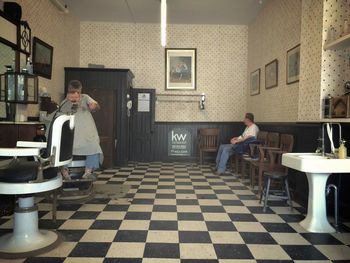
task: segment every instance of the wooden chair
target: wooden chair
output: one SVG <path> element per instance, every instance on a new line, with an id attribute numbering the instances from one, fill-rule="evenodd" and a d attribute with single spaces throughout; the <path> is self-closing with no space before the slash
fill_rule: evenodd
<path id="1" fill-rule="evenodd" d="M 270 152 L 276 151 L 291 152 L 293 148 L 294 143 L 294 139 L 293 135 L 286 134 L 282 134 L 280 137 L 279 147 L 273 146 L 258 146 L 259 152 L 259 160 L 251 162 L 251 180 L 252 188 L 254 188 L 254 183 L 257 176 L 258 180 L 258 193 L 261 194 L 262 188 L 263 173 L 269 171 L 273 171 L 277 169 L 277 166 L 271 165 L 272 160 L 270 160 L 271 156 Z"/>
<path id="2" fill-rule="evenodd" d="M 289 205 L 292 212 L 293 208 L 293 205 L 289 188 L 288 177 L 288 168 L 282 165 L 282 155 L 291 151 L 278 150 L 268 150 L 268 153 L 270 161 L 270 170 L 263 173 L 264 185 L 260 195 L 260 199 L 259 204 L 264 199 L 263 211 L 266 212 L 267 204 L 269 197 L 270 193 L 276 193 L 279 195 L 273 195 L 276 197 L 283 200 L 286 200 L 288 205 Z M 293 149 L 289 146 L 293 145 L 294 138 L 290 135 L 281 135 L 281 141 L 285 139 L 286 147 L 289 150 Z M 279 189 L 272 189 L 273 185 L 277 185 L 278 182 Z M 289 139 L 289 145 L 287 144 Z"/>
<path id="3" fill-rule="evenodd" d="M 242 178 L 245 178 L 247 167 L 250 173 L 250 164 L 258 155 L 258 147 L 259 145 L 263 146 L 267 146 L 268 144 L 268 132 L 266 131 L 259 131 L 258 135 L 257 136 L 257 143 L 251 143 L 249 146 L 249 152 L 248 154 L 244 154 L 242 155 L 241 166 L 241 174 Z"/>
<path id="4" fill-rule="evenodd" d="M 279 149 L 280 139 L 280 134 L 275 132 L 269 132 L 267 136 L 266 143 L 265 145 L 252 145 L 252 147 L 251 151 L 255 153 L 252 153 L 258 157 L 253 159 L 252 159 L 249 164 L 249 169 L 250 181 L 252 189 L 254 189 L 255 183 L 255 176 L 254 172 L 255 172 L 254 168 L 257 166 L 262 165 L 268 162 L 268 157 L 265 153 L 266 149 Z"/>
<path id="5" fill-rule="evenodd" d="M 219 141 L 220 130 L 216 128 L 201 128 L 203 129 L 199 129 L 199 154 L 200 164 L 203 164 L 204 154 L 209 152 L 214 153 L 218 151 L 218 148 L 220 144 Z"/>

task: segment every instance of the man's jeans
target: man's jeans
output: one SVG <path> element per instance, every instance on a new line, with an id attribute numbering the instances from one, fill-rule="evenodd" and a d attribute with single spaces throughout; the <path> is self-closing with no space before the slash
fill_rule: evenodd
<path id="1" fill-rule="evenodd" d="M 229 158 L 234 154 L 242 154 L 247 150 L 250 143 L 256 142 L 256 138 L 255 137 L 251 137 L 247 139 L 242 143 L 236 144 L 224 144 L 220 145 L 217 156 L 216 160 L 216 164 L 217 172 L 220 173 L 224 173 L 226 169 L 226 165 Z"/>
<path id="2" fill-rule="evenodd" d="M 86 158 L 86 162 L 85 167 L 88 169 L 94 170 L 99 168 L 99 164 L 100 158 L 98 152 L 97 154 L 87 155 Z"/>
<path id="3" fill-rule="evenodd" d="M 220 146 L 217 154 L 216 163 L 217 172 L 220 173 L 224 173 L 226 169 L 226 165 L 229 158 L 235 153 L 235 149 L 237 145 L 229 144 L 222 144 Z"/>

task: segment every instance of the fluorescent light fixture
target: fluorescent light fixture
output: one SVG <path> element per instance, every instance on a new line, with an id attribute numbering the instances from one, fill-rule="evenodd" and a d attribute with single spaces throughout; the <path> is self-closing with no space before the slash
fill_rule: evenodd
<path id="1" fill-rule="evenodd" d="M 161 0 L 161 44 L 164 48 L 166 45 L 166 30 L 167 12 L 167 5 L 166 0 Z"/>
<path id="2" fill-rule="evenodd" d="M 51 1 L 56 7 L 59 11 L 65 14 L 68 14 L 69 12 L 69 11 L 66 4 L 63 3 L 59 0 L 51 0 Z"/>

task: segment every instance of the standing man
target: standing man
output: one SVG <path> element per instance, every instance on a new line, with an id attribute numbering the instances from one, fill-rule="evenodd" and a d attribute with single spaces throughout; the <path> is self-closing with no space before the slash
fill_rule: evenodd
<path id="1" fill-rule="evenodd" d="M 224 144 L 220 145 L 217 155 L 216 160 L 216 174 L 220 175 L 224 173 L 226 169 L 226 165 L 229 158 L 231 156 L 234 154 L 240 154 L 244 153 L 249 143 L 250 143 L 256 140 L 259 130 L 258 126 L 254 122 L 254 115 L 251 113 L 246 113 L 243 121 L 246 127 L 242 135 L 238 137 L 234 137 L 230 140 L 230 144 Z"/>
<path id="2" fill-rule="evenodd" d="M 93 118 L 91 112 L 101 109 L 99 105 L 96 101 L 86 94 L 82 94 L 82 85 L 80 81 L 76 80 L 71 80 L 68 85 L 67 96 L 61 104 L 61 112 L 71 112 L 73 107 L 76 109 L 75 118 L 75 130 L 73 148 L 73 155 L 86 156 L 86 163 L 85 172 L 82 178 L 87 179 L 96 179 L 95 170 L 99 168 L 103 160 L 103 154 L 99 142 L 99 138 L 96 126 Z M 64 178 L 69 180 L 70 178 L 69 173 L 67 168 L 61 170 L 61 172 Z"/>

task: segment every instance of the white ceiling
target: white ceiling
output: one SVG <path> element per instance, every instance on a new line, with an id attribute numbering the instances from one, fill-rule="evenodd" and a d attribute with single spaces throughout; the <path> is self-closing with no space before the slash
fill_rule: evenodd
<path id="1" fill-rule="evenodd" d="M 229 24 L 248 25 L 256 16 L 268 0 L 168 0 L 168 23 L 183 24 Z M 67 5 L 70 12 L 74 14 L 82 21 L 106 21 L 115 22 L 138 23 L 158 23 L 160 20 L 160 0 L 60 0 Z"/>

